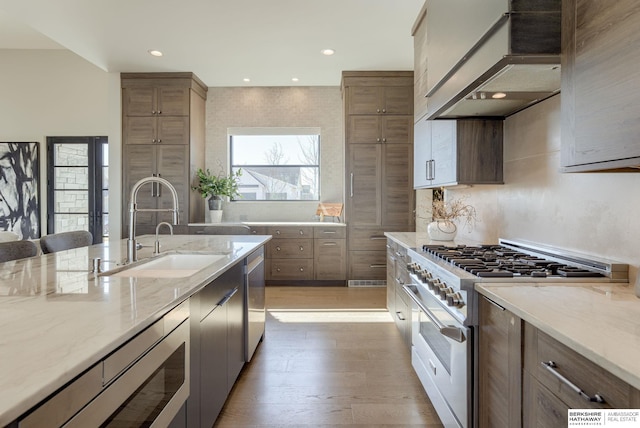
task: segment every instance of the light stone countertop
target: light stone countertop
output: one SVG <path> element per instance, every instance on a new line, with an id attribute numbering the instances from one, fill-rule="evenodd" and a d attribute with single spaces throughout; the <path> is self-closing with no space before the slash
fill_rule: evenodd
<path id="1" fill-rule="evenodd" d="M 50 394 L 160 318 L 166 313 L 272 238 L 262 235 L 230 236 L 161 235 L 160 239 L 162 252 L 225 254 L 224 258 L 188 278 L 137 278 L 98 276 L 90 273 L 92 259 L 98 257 L 105 261 L 123 261 L 126 257 L 126 239 L 0 264 L 0 406 L 0 427 L 10 423 Z M 137 239 L 145 247 L 137 252 L 140 260 L 151 257 L 155 236 L 144 236 Z M 115 262 L 106 262 L 105 269 L 117 268 Z"/>
<path id="2" fill-rule="evenodd" d="M 346 223 L 338 222 L 322 222 L 318 221 L 282 222 L 272 222 L 232 222 L 210 223 L 191 223 L 187 226 L 226 226 L 240 225 L 253 226 L 290 226 L 294 227 L 299 226 L 316 226 L 314 227 L 325 226 L 346 227 Z"/>
<path id="3" fill-rule="evenodd" d="M 516 315 L 640 390 L 640 300 L 635 294 L 633 285 L 625 283 L 516 283 L 502 282 L 490 283 L 475 283 L 475 289 Z M 431 241 L 426 233 L 398 232 L 386 232 L 385 236 L 407 248 L 418 248 L 425 244 L 464 245 L 487 244 L 465 240 L 462 234 L 454 242 Z"/>
<path id="4" fill-rule="evenodd" d="M 636 388 L 640 389 L 640 300 L 635 296 L 633 286 L 619 283 L 599 284 L 548 284 L 530 283 L 526 284 L 490 283 L 479 283 L 475 285 L 477 291 L 504 307 L 511 312 Z"/>

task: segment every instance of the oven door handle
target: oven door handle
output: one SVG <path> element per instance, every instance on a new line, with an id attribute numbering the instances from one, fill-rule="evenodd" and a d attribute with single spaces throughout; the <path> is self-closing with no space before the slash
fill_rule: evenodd
<path id="1" fill-rule="evenodd" d="M 409 285 L 402 285 L 405 292 L 419 308 L 434 324 L 442 335 L 447 337 L 457 342 L 462 343 L 466 340 L 463 329 L 453 326 L 449 326 L 445 325 L 434 315 L 431 312 L 415 295 Z"/>

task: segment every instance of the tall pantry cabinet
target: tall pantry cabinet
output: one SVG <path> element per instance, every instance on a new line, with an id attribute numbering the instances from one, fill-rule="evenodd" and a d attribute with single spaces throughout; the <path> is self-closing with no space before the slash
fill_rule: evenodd
<path id="1" fill-rule="evenodd" d="M 345 119 L 346 176 L 345 217 L 348 228 L 347 233 L 348 264 L 347 273 L 348 281 L 386 281 L 386 242 L 385 231 L 415 231 L 415 200 L 413 186 L 413 72 L 381 72 L 377 71 L 363 72 L 344 71 L 342 75 L 342 88 Z"/>
<path id="2" fill-rule="evenodd" d="M 205 120 L 205 106 L 207 87 L 192 73 L 121 73 L 122 99 L 123 188 L 123 235 L 127 235 L 129 224 L 128 206 L 132 187 L 141 178 L 152 176 L 164 177 L 176 188 L 179 199 L 179 225 L 204 221 L 204 200 L 195 192 L 191 191 L 190 187 L 197 168 L 204 168 Z M 169 190 L 155 184 L 147 184 L 137 193 L 138 208 L 172 208 L 172 199 Z M 138 233 L 153 233 L 158 222 L 171 220 L 171 213 L 158 213 L 142 212 L 137 214 L 136 229 Z"/>

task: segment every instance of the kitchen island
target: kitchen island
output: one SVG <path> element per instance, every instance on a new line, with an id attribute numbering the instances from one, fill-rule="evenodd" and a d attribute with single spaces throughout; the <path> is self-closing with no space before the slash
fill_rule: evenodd
<path id="1" fill-rule="evenodd" d="M 92 273 L 93 260 L 100 257 L 104 270 L 115 271 L 121 269 L 126 256 L 126 240 L 117 241 L 4 263 L 0 271 L 0 362 L 0 427 L 10 423 L 51 394 L 160 319 L 171 310 L 219 277 L 269 240 L 271 236 L 210 236 L 162 235 L 160 239 L 162 252 L 217 254 L 224 256 L 191 276 L 183 278 L 117 277 L 105 272 L 101 274 Z M 144 247 L 137 252 L 141 261 L 152 256 L 155 236 L 144 236 L 137 239 Z"/>

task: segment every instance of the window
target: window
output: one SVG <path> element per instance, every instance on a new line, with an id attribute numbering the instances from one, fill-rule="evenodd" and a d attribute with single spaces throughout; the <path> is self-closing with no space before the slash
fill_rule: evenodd
<path id="1" fill-rule="evenodd" d="M 231 168 L 233 172 L 242 169 L 239 185 L 239 191 L 242 196 L 241 200 L 263 201 L 284 200 L 282 201 L 319 200 L 320 169 L 319 165 L 320 153 L 320 139 L 319 130 L 315 128 L 244 128 L 229 130 L 230 142 Z"/>

